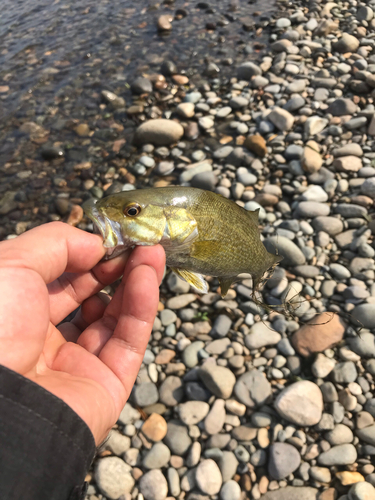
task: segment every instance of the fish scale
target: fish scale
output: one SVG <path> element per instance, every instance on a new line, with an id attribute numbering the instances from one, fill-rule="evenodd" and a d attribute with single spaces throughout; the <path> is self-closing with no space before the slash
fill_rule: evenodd
<path id="1" fill-rule="evenodd" d="M 237 280 L 238 274 L 247 273 L 252 275 L 255 291 L 266 272 L 280 261 L 281 257 L 268 252 L 261 241 L 258 226 L 258 212 L 247 211 L 232 201 L 210 191 L 187 187 L 170 186 L 169 187 L 144 189 L 124 192 L 111 195 L 97 202 L 93 200 L 86 203 L 84 207 L 86 213 L 97 226 L 104 239 L 109 258 L 136 245 L 154 245 L 159 243 L 165 248 L 167 265 L 177 274 L 202 293 L 207 292 L 207 284 L 202 275 L 218 276 L 221 286 L 221 290 L 223 297 L 232 283 Z"/>

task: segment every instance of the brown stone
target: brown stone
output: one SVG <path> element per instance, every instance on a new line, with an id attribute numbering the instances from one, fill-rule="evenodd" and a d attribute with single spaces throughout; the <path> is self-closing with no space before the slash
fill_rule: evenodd
<path id="1" fill-rule="evenodd" d="M 334 489 L 336 488 L 331 488 L 324 490 L 319 496 L 319 500 L 336 500 L 337 498 L 337 491 Z"/>
<path id="2" fill-rule="evenodd" d="M 253 440 L 257 436 L 258 430 L 247 425 L 242 425 L 238 427 L 237 427 L 232 430 L 232 436 L 233 438 L 238 440 L 239 441 L 249 441 Z"/>
<path id="3" fill-rule="evenodd" d="M 82 207 L 78 205 L 73 205 L 73 206 L 68 218 L 67 223 L 72 226 L 77 226 L 81 221 L 84 215 Z"/>
<path id="4" fill-rule="evenodd" d="M 341 483 L 341 484 L 345 486 L 354 484 L 358 482 L 362 482 L 365 481 L 363 475 L 358 472 L 342 471 L 336 473 L 336 477 L 338 478 Z"/>
<path id="5" fill-rule="evenodd" d="M 172 25 L 171 23 L 173 19 L 173 17 L 169 14 L 165 14 L 167 15 L 161 15 L 158 19 L 157 23 L 157 27 L 159 31 L 168 31 L 172 29 Z"/>
<path id="6" fill-rule="evenodd" d="M 261 136 L 261 135 L 257 134 L 255 135 L 251 135 L 246 138 L 244 142 L 244 146 L 250 151 L 261 157 L 264 157 L 267 153 L 267 148 L 265 139 Z"/>
<path id="7" fill-rule="evenodd" d="M 156 356 L 155 361 L 156 364 L 167 364 L 174 358 L 176 354 L 175 351 L 174 351 L 170 349 L 162 349 L 164 350 L 160 351 L 158 355 Z"/>
<path id="8" fill-rule="evenodd" d="M 255 198 L 254 200 L 262 206 L 272 206 L 277 204 L 279 200 L 280 199 L 276 196 L 272 194 L 266 193 L 259 193 Z"/>
<path id="9" fill-rule="evenodd" d="M 362 167 L 362 160 L 356 156 L 350 155 L 348 156 L 340 157 L 335 159 L 333 163 L 333 167 L 338 171 L 349 172 L 358 172 Z"/>
<path id="10" fill-rule="evenodd" d="M 81 123 L 74 128 L 74 130 L 78 136 L 85 137 L 89 136 L 90 132 L 90 129 L 88 125 L 84 123 Z"/>
<path id="11" fill-rule="evenodd" d="M 319 145 L 314 141 L 308 141 L 305 148 L 304 147 L 304 152 L 303 157 L 301 162 L 303 170 L 309 174 L 315 173 L 320 170 L 323 162 L 322 158 L 319 152 Z"/>
<path id="12" fill-rule="evenodd" d="M 346 327 L 345 323 L 340 316 L 334 313 L 325 312 L 316 316 L 306 324 L 301 327 L 298 331 L 293 334 L 292 341 L 293 345 L 298 352 L 303 356 L 307 357 L 315 353 L 322 352 L 342 340 Z"/>
<path id="13" fill-rule="evenodd" d="M 165 419 L 160 415 L 154 412 L 144 423 L 142 427 L 142 432 L 146 437 L 152 441 L 157 442 L 162 440 L 165 436 L 167 432 L 167 424 Z"/>
<path id="14" fill-rule="evenodd" d="M 267 492 L 269 483 L 269 478 L 268 480 L 267 476 L 262 476 L 260 480 L 259 481 L 259 490 L 261 494 L 265 494 Z"/>
<path id="15" fill-rule="evenodd" d="M 170 459 L 170 464 L 173 468 L 178 469 L 184 466 L 184 459 L 181 457 L 176 455 L 172 455 Z"/>
<path id="16" fill-rule="evenodd" d="M 172 78 L 172 80 L 176 83 L 180 85 L 184 85 L 188 83 L 189 82 L 189 78 L 185 75 L 173 75 Z"/>

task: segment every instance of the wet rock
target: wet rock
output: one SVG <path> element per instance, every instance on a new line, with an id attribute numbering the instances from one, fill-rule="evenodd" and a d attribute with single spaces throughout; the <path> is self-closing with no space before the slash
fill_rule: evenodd
<path id="1" fill-rule="evenodd" d="M 168 31 L 172 29 L 172 25 L 173 17 L 169 14 L 165 14 L 167 15 L 161 15 L 158 19 L 157 23 L 157 27 L 159 31 Z"/>
<path id="2" fill-rule="evenodd" d="M 133 93 L 139 94 L 150 93 L 153 91 L 152 84 L 150 80 L 144 77 L 139 77 L 135 79 L 131 85 L 131 89 Z"/>
<path id="3" fill-rule="evenodd" d="M 138 144 L 153 144 L 157 146 L 168 146 L 178 141 L 183 135 L 184 131 L 182 126 L 178 123 L 172 120 L 162 119 L 153 119 L 145 122 L 138 127 L 136 132 L 135 139 Z"/>
<path id="4" fill-rule="evenodd" d="M 104 101 L 111 106 L 111 108 L 115 110 L 117 109 L 121 109 L 125 108 L 126 103 L 124 98 L 118 96 L 112 92 L 105 90 L 101 91 L 101 95 Z"/>

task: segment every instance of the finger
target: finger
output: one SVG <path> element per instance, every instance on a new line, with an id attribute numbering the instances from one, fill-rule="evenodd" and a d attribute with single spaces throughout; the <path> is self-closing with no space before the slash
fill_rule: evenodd
<path id="1" fill-rule="evenodd" d="M 160 245 L 149 247 L 137 247 L 132 253 L 127 263 L 123 278 L 104 314 L 102 319 L 88 327 L 82 334 L 77 341 L 82 346 L 90 352 L 94 354 L 98 355 L 104 346 L 111 337 L 117 324 L 117 320 L 120 316 L 123 305 L 124 288 L 126 284 L 126 279 L 125 275 L 129 275 L 128 266 L 133 270 L 134 266 L 143 265 L 152 265 L 156 271 L 158 283 L 162 278 L 165 265 L 165 254 L 163 249 Z M 145 289 L 144 293 L 149 292 Z"/>
<path id="2" fill-rule="evenodd" d="M 50 319 L 53 324 L 57 324 L 78 307 L 87 298 L 94 295 L 101 290 L 107 285 L 112 283 L 122 275 L 130 252 L 128 251 L 111 260 L 99 263 L 90 271 L 82 273 L 65 273 L 48 285 L 48 289 L 50 296 Z"/>
<path id="3" fill-rule="evenodd" d="M 156 270 L 159 286 L 163 277 L 165 265 L 165 253 L 160 244 L 155 246 L 146 247 L 139 246 L 134 249 L 128 259 L 123 276 L 120 290 L 116 291 L 111 303 L 106 310 L 106 314 L 118 318 L 121 312 L 123 297 L 123 288 L 131 271 L 139 265 L 147 265 L 152 267 Z"/>
<path id="4" fill-rule="evenodd" d="M 154 268 L 146 265 L 140 265 L 130 272 L 124 288 L 122 310 L 113 334 L 99 354 L 99 359 L 110 368 L 123 384 L 127 394 L 129 395 L 140 367 L 156 315 L 159 298 L 159 286 L 157 273 Z"/>
<path id="5" fill-rule="evenodd" d="M 81 330 L 71 322 L 65 322 L 58 326 L 57 328 L 63 337 L 66 341 L 67 342 L 71 342 L 75 343 L 81 333 Z"/>
<path id="6" fill-rule="evenodd" d="M 83 302 L 75 317 L 73 319 L 71 323 L 81 330 L 81 332 L 87 328 L 88 326 L 102 318 L 107 306 L 111 301 L 111 297 L 107 294 L 103 292 L 99 292 L 99 293 L 91 297 Z"/>
<path id="7" fill-rule="evenodd" d="M 93 268 L 105 254 L 101 236 L 88 233 L 61 222 L 52 222 L 38 227 L 26 232 L 17 238 L 0 243 L 0 267 L 8 267 L 27 268 L 36 271 L 46 283 L 50 283 L 65 272 L 74 272 L 79 273 L 86 272 Z"/>

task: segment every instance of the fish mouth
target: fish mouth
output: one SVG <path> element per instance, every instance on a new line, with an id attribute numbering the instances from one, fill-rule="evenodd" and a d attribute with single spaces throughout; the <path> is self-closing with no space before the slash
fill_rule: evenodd
<path id="1" fill-rule="evenodd" d="M 106 249 L 105 261 L 111 259 L 124 252 L 132 246 L 131 242 L 125 240 L 121 232 L 121 227 L 119 223 L 112 220 L 105 216 L 96 206 L 97 201 L 93 199 L 88 199 L 82 206 L 85 213 L 92 221 L 94 224 L 94 233 L 102 235 L 103 241 L 103 245 Z"/>

